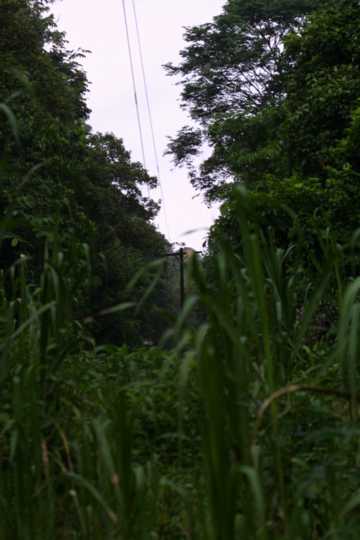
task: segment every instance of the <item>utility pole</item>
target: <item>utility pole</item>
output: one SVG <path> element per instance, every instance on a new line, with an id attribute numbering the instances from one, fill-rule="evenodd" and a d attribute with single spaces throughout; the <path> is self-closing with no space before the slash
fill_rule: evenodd
<path id="1" fill-rule="evenodd" d="M 185 256 L 187 251 L 189 250 L 194 253 L 201 253 L 200 251 L 196 251 L 189 248 L 185 248 L 182 246 L 179 251 L 172 253 L 166 255 L 169 257 L 178 257 L 180 265 L 180 309 L 182 310 L 184 306 L 185 302 L 185 294 L 186 296 L 185 287 Z"/>
<path id="2" fill-rule="evenodd" d="M 179 251 L 180 265 L 180 309 L 182 310 L 184 306 L 185 300 L 185 282 L 184 261 L 184 249 L 182 246 Z"/>

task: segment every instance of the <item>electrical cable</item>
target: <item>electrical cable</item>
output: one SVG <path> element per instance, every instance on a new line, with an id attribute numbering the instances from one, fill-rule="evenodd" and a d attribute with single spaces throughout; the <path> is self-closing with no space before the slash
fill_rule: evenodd
<path id="1" fill-rule="evenodd" d="M 148 87 L 142 44 L 135 0 L 132 0 L 132 4 L 135 23 L 137 41 L 140 61 L 142 75 L 147 108 L 148 117 L 149 121 L 154 155 L 162 202 L 165 225 L 168 237 L 171 238 L 170 230 L 167 216 L 165 196 L 161 176 L 159 157 L 155 134 L 152 110 Z"/>
<path id="2" fill-rule="evenodd" d="M 123 9 L 127 42 L 130 64 L 132 80 L 134 97 L 136 109 L 138 127 L 139 131 L 140 140 L 142 156 L 143 164 L 145 170 L 146 168 L 146 160 L 144 140 L 139 105 L 137 89 L 134 64 L 129 29 L 126 7 L 126 1 L 122 0 Z"/>

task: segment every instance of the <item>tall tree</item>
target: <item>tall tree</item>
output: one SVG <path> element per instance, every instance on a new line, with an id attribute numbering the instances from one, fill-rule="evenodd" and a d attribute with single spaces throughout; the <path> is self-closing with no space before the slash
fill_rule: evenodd
<path id="1" fill-rule="evenodd" d="M 169 63 L 166 67 L 169 74 L 181 77 L 180 82 L 183 86 L 182 98 L 183 104 L 199 127 L 185 127 L 170 141 L 169 152 L 173 154 L 176 164 L 188 164 L 194 186 L 204 191 L 210 199 L 221 196 L 226 179 L 239 174 L 239 170 L 234 170 L 226 154 L 228 138 L 232 138 L 234 127 L 240 152 L 248 154 L 254 150 L 254 139 L 262 135 L 262 128 L 259 124 L 259 118 L 264 114 L 265 129 L 272 129 L 278 118 L 263 112 L 271 105 L 275 105 L 283 100 L 285 91 L 282 84 L 284 41 L 291 32 L 298 32 L 303 26 L 308 15 L 321 4 L 321 0 L 228 0 L 222 13 L 211 23 L 187 29 L 185 35 L 188 45 L 181 53 L 183 60 L 177 67 Z M 212 156 L 201 165 L 199 173 L 192 166 L 192 156 L 199 154 L 203 141 L 212 147 Z M 247 179 L 249 175 L 244 162 L 240 177 Z"/>
<path id="2" fill-rule="evenodd" d="M 360 8 L 359 1 L 330 2 L 312 14 L 302 31 L 289 34 L 285 41 L 283 54 L 284 62 L 283 79 L 284 97 L 279 104 L 269 106 L 248 121 L 258 129 L 258 135 L 254 130 L 253 150 L 242 154 L 241 133 L 242 123 L 234 119 L 220 127 L 227 132 L 226 149 L 224 143 L 224 153 L 228 162 L 240 178 L 246 157 L 253 169 L 254 186 L 248 182 L 252 190 L 251 195 L 258 218 L 265 228 L 271 226 L 284 247 L 301 230 L 306 251 L 319 254 L 317 240 L 320 231 L 330 229 L 338 242 L 348 239 L 359 224 L 360 190 L 359 186 L 360 172 L 359 150 L 360 146 L 359 100 L 360 96 L 360 45 L 358 37 L 358 29 L 360 22 Z M 234 207 L 231 194 L 223 210 L 223 217 L 218 225 L 218 230 L 235 237 L 234 225 Z M 290 217 L 289 209 L 297 219 Z M 233 128 L 232 135 L 228 126 Z"/>
<path id="3" fill-rule="evenodd" d="M 69 263 L 66 271 L 68 281 L 73 284 L 74 298 L 79 317 L 94 321 L 92 328 L 100 339 L 112 341 L 153 339 L 164 329 L 165 319 L 161 310 L 172 305 L 165 280 L 159 281 L 153 292 L 153 308 L 121 317 L 100 318 L 98 314 L 113 305 L 128 299 L 127 283 L 144 265 L 162 255 L 169 249 L 169 245 L 155 227 L 153 221 L 157 211 L 157 204 L 142 195 L 142 186 L 155 186 L 157 182 L 140 164 L 132 161 L 121 140 L 112 135 L 93 134 L 87 123 L 89 112 L 86 103 L 88 81 L 79 63 L 84 52 L 67 50 L 65 36 L 57 28 L 49 10 L 50 0 L 3 0 L 0 5 L 0 102 L 6 105 L 0 113 L 11 110 L 16 117 L 18 140 L 14 138 L 9 123 L 3 122 L 0 127 L 0 203 L 2 212 L 18 237 L 16 248 L 7 241 L 1 245 L 1 267 L 8 267 L 20 253 L 26 253 L 31 257 L 34 281 L 42 261 L 45 242 L 55 243 L 64 252 Z M 85 242 L 92 247 L 93 278 L 88 292 L 89 282 L 82 278 L 85 274 L 79 255 Z M 138 303 L 149 285 L 150 274 L 144 274 L 133 291 L 131 300 Z"/>

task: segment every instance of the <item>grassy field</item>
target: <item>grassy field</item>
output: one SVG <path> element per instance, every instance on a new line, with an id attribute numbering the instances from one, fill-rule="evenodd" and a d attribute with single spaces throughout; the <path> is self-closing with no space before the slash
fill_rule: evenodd
<path id="1" fill-rule="evenodd" d="M 326 233 L 319 240 L 318 268 L 310 272 L 295 264 L 296 246 L 285 252 L 275 248 L 269 238 L 265 238 L 247 213 L 246 194 L 238 192 L 241 247 L 237 254 L 225 243 L 206 271 L 203 262 L 193 257 L 191 264 L 192 291 L 174 329 L 165 336 L 161 347 L 132 350 L 110 346 L 98 347 L 87 338 L 83 323 L 73 318 L 61 253 L 49 251 L 38 285 L 28 275 L 26 258 L 20 258 L 9 272 L 1 276 L 0 315 L 1 348 L 0 459 L 0 540 L 109 539 L 186 539 L 221 540 L 244 539 L 274 540 L 319 539 L 344 540 L 360 538 L 360 524 L 358 391 L 359 381 L 360 278 L 354 278 L 358 262 L 356 236 L 340 248 Z"/>

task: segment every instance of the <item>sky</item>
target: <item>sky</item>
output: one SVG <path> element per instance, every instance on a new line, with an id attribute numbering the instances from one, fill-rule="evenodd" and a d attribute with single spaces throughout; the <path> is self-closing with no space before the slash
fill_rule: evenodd
<path id="1" fill-rule="evenodd" d="M 174 78 L 166 76 L 162 65 L 170 61 L 176 63 L 180 60 L 179 52 L 184 46 L 184 27 L 209 22 L 221 12 L 225 0 L 136 0 L 138 19 L 142 42 L 154 127 L 160 160 L 160 176 L 163 188 L 164 204 L 156 222 L 159 228 L 171 242 L 182 242 L 195 249 L 200 249 L 209 228 L 216 217 L 218 210 L 205 205 L 201 194 L 194 191 L 188 179 L 186 170 L 173 167 L 170 156 L 163 156 L 169 136 L 174 136 L 179 129 L 190 122 L 185 111 L 180 106 L 180 89 Z M 139 136 L 124 22 L 122 0 L 57 0 L 52 8 L 60 29 L 65 31 L 71 49 L 83 48 L 90 51 L 82 61 L 90 83 L 88 102 L 91 111 L 90 123 L 95 131 L 111 132 L 122 138 L 126 147 L 131 153 L 133 161 L 143 161 Z M 152 150 L 151 133 L 147 117 L 139 59 L 136 53 L 135 30 L 131 0 L 126 0 L 130 31 L 132 37 L 137 77 L 138 96 L 143 124 L 147 169 L 156 176 L 156 166 Z M 156 200 L 162 198 L 158 189 L 151 193 Z"/>

